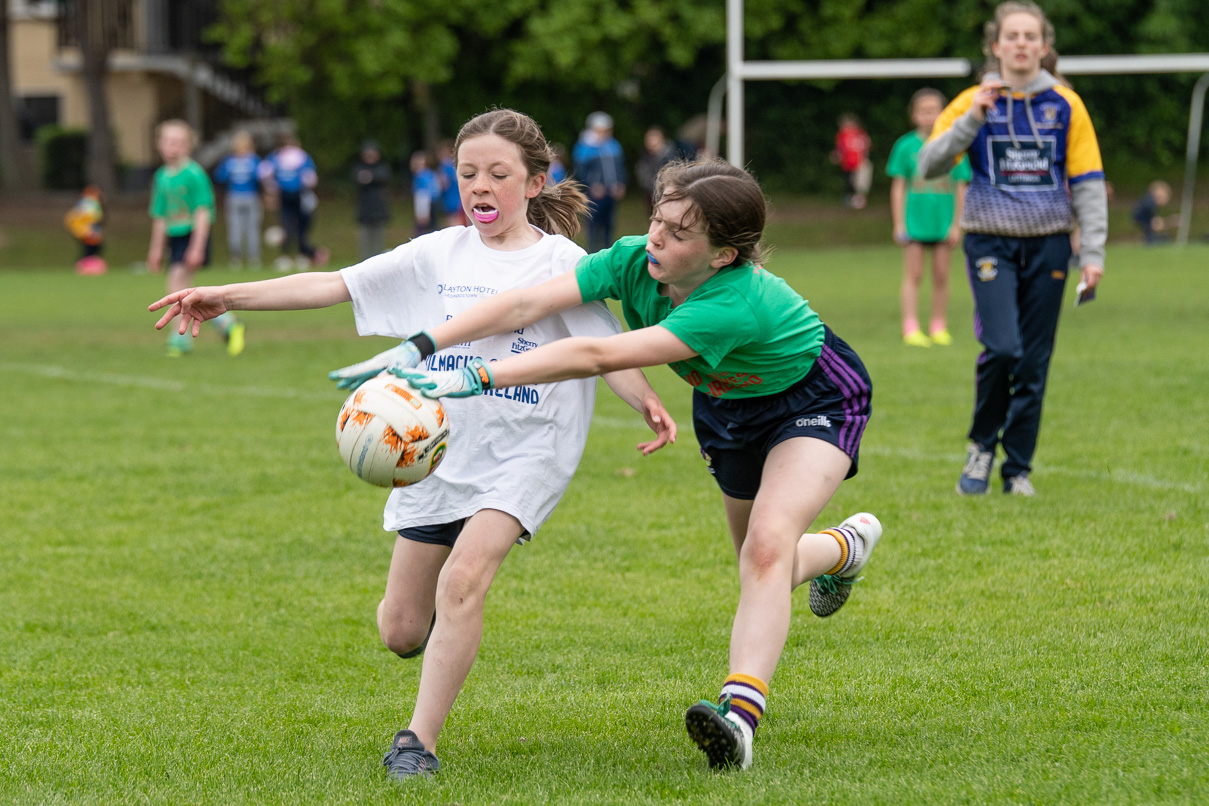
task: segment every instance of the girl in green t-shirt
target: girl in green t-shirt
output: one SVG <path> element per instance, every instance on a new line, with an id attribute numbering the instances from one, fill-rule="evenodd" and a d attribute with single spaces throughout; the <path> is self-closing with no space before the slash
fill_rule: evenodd
<path id="1" fill-rule="evenodd" d="M 213 187 L 206 171 L 190 157 L 196 137 L 192 128 L 182 120 L 163 121 L 156 127 L 156 145 L 163 164 L 154 174 L 149 214 L 153 223 L 147 256 L 149 271 L 158 273 L 167 254 L 166 290 L 170 294 L 190 287 L 196 270 L 208 263 L 211 226 L 215 207 Z M 229 356 L 239 355 L 244 348 L 245 324 L 228 311 L 212 322 L 222 333 Z M 191 335 L 173 331 L 168 334 L 167 355 L 177 357 L 193 351 Z"/>
<path id="2" fill-rule="evenodd" d="M 759 185 L 747 172 L 721 161 L 670 164 L 659 173 L 654 195 L 654 211 L 647 236 L 621 239 L 609 249 L 583 258 L 573 271 L 534 287 L 505 292 L 483 301 L 412 340 L 422 354 L 471 339 L 516 330 L 554 312 L 599 299 L 619 299 L 631 331 L 606 338 L 563 338 L 486 366 L 479 360 L 460 370 L 427 372 L 383 365 L 432 397 L 472 395 L 500 387 L 593 376 L 618 369 L 667 364 L 694 389 L 694 427 L 708 468 L 722 490 L 726 518 L 738 558 L 741 591 L 731 637 L 730 668 L 717 703 L 705 700 L 687 709 L 685 726 L 712 766 L 751 766 L 752 742 L 791 623 L 791 591 L 809 581 L 811 611 L 826 617 L 842 606 L 882 533 L 879 521 L 863 512 L 819 533 L 806 533 L 843 481 L 856 472 L 860 439 L 871 411 L 871 383 L 858 356 L 821 321 L 794 289 L 756 264 L 767 206 Z"/>
<path id="3" fill-rule="evenodd" d="M 923 88 L 912 96 L 909 109 L 914 130 L 904 135 L 894 144 L 887 166 L 887 174 L 891 179 L 891 207 L 895 242 L 904 248 L 904 273 L 900 293 L 903 341 L 909 346 L 930 347 L 933 343 L 947 347 L 953 341 L 946 325 L 952 251 L 961 238 L 960 223 L 966 188 L 971 178 L 971 168 L 965 155 L 945 176 L 929 180 L 919 176 L 916 169 L 917 158 L 945 104 L 945 98 L 937 89 Z M 924 271 L 925 253 L 929 248 L 932 252 L 932 279 L 931 316 L 928 335 L 921 328 L 918 313 L 918 299 Z"/>

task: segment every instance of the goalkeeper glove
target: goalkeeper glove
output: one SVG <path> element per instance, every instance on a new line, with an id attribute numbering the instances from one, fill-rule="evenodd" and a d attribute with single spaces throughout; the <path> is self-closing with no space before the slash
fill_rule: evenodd
<path id="1" fill-rule="evenodd" d="M 336 382 L 339 389 L 355 389 L 367 381 L 385 371 L 393 369 L 411 369 L 419 366 L 422 361 L 434 352 L 432 338 L 422 331 L 399 345 L 362 362 L 329 372 L 327 377 Z"/>
<path id="2" fill-rule="evenodd" d="M 475 358 L 467 366 L 457 370 L 441 371 L 425 371 L 414 369 L 390 369 L 391 374 L 404 379 L 424 396 L 429 398 L 452 397 L 457 398 L 481 395 L 485 390 L 493 388 L 493 378 L 487 364 L 480 358 Z"/>

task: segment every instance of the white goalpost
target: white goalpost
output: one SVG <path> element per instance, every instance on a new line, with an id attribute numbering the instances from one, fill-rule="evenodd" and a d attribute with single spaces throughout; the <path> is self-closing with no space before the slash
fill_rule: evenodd
<path id="1" fill-rule="evenodd" d="M 727 160 L 734 165 L 744 165 L 744 83 L 756 80 L 791 80 L 964 77 L 971 74 L 971 62 L 962 58 L 777 61 L 745 61 L 744 56 L 744 0 L 727 0 L 726 15 L 727 24 L 726 73 L 711 90 L 707 119 L 707 151 L 717 154 L 720 137 L 723 95 L 726 101 Z M 1203 73 L 1194 87 L 1190 108 L 1186 151 L 1185 176 L 1180 208 L 1177 244 L 1187 244 L 1191 225 L 1192 203 L 1204 112 L 1204 100 L 1209 87 L 1209 53 L 1186 54 L 1062 56 L 1059 65 L 1063 75 L 1126 75 L 1150 73 Z"/>

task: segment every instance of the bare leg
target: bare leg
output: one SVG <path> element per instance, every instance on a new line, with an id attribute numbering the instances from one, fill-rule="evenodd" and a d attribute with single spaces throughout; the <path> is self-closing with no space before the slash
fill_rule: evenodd
<path id="1" fill-rule="evenodd" d="M 385 594 L 377 609 L 377 621 L 381 639 L 386 647 L 398 655 L 415 649 L 422 644 L 431 626 L 438 575 L 450 552 L 450 548 L 440 545 L 423 543 L 397 537 L 392 557 Z"/>
<path id="2" fill-rule="evenodd" d="M 732 536 L 739 548 L 741 595 L 732 630 L 729 672 L 747 674 L 769 683 L 778 663 L 789 630 L 792 588 L 833 568 L 841 558 L 837 541 L 825 535 L 803 534 L 821 512 L 843 480 L 852 463 L 848 456 L 831 444 L 813 438 L 794 438 L 778 444 L 768 455 L 756 501 L 734 503 L 736 499 L 724 498 L 731 527 L 747 522 L 744 537 Z"/>
<path id="3" fill-rule="evenodd" d="M 904 271 L 900 294 L 900 302 L 903 336 L 908 335 L 920 329 L 918 314 L 918 296 L 923 274 L 924 252 L 923 245 L 912 240 L 904 248 Z"/>
<path id="4" fill-rule="evenodd" d="M 167 293 L 173 293 L 190 287 L 195 272 L 184 263 L 174 263 L 170 266 L 166 279 Z"/>
<path id="5" fill-rule="evenodd" d="M 949 280 L 951 267 L 952 247 L 947 243 L 942 242 L 935 245 L 933 256 L 930 333 L 934 333 L 940 330 L 947 330 L 947 309 L 949 298 Z"/>
<path id="6" fill-rule="evenodd" d="M 482 510 L 469 519 L 440 573 L 436 588 L 436 622 L 424 657 L 416 707 L 409 727 L 429 751 L 434 752 L 440 731 L 473 664 L 482 638 L 484 604 L 487 592 L 502 561 L 524 529 L 514 517 L 497 510 Z"/>

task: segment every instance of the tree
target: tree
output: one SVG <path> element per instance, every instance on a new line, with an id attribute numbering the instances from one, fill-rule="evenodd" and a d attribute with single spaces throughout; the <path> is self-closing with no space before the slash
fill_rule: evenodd
<path id="1" fill-rule="evenodd" d="M 0 8 L 0 187 L 7 189 L 21 189 L 27 187 L 30 180 L 31 171 L 23 152 L 14 96 L 11 83 L 9 44 L 9 22 L 7 4 Z"/>
<path id="2" fill-rule="evenodd" d="M 75 0 L 75 27 L 81 55 L 81 67 L 89 110 L 90 126 L 87 161 L 87 173 L 90 182 L 97 185 L 107 194 L 116 190 L 117 181 L 114 157 L 115 152 L 106 91 L 109 55 L 118 38 L 122 15 L 129 13 L 131 0 Z"/>
<path id="3" fill-rule="evenodd" d="M 358 135 L 350 123 L 367 114 L 361 125 L 389 123 L 395 130 L 424 130 L 424 121 L 437 120 L 447 134 L 469 116 L 491 105 L 515 104 L 530 112 L 554 107 L 574 132 L 588 110 L 578 106 L 616 97 L 614 89 L 621 82 L 661 81 L 665 65 L 689 68 L 705 44 L 720 42 L 724 34 L 722 3 L 699 8 L 695 0 L 580 0 L 571 4 L 546 0 L 502 0 L 492 3 L 451 0 L 226 0 L 214 35 L 224 43 L 228 59 L 237 66 L 255 66 L 273 101 L 285 104 L 309 128 L 304 134 L 312 140 L 322 131 L 347 138 L 350 151 Z"/>
<path id="4" fill-rule="evenodd" d="M 573 138 L 588 112 L 601 107 L 613 112 L 620 141 L 636 154 L 644 126 L 656 122 L 672 128 L 704 111 L 710 88 L 725 71 L 725 2 L 716 0 L 495 0 L 225 0 L 217 33 L 233 62 L 254 66 L 274 97 L 298 119 L 306 137 L 335 165 L 356 152 L 356 141 L 367 133 L 416 140 L 426 113 L 449 134 L 469 116 L 495 105 L 511 105 L 535 116 L 551 139 Z M 980 64 L 982 27 L 994 4 L 981 0 L 745 0 L 745 54 L 747 59 L 827 59 L 963 57 Z M 878 160 L 907 125 L 906 100 L 924 81 L 752 82 L 747 91 L 748 154 L 766 187 L 814 191 L 840 180 L 827 161 L 838 113 L 858 110 L 875 139 Z M 1201 0 L 1066 0 L 1049 4 L 1062 54 L 1209 51 L 1209 4 Z M 1179 159 L 1192 77 L 1079 78 L 1076 83 L 1098 126 L 1106 158 L 1141 155 L 1152 166 Z M 964 78 L 926 81 L 952 96 L 971 83 Z"/>

